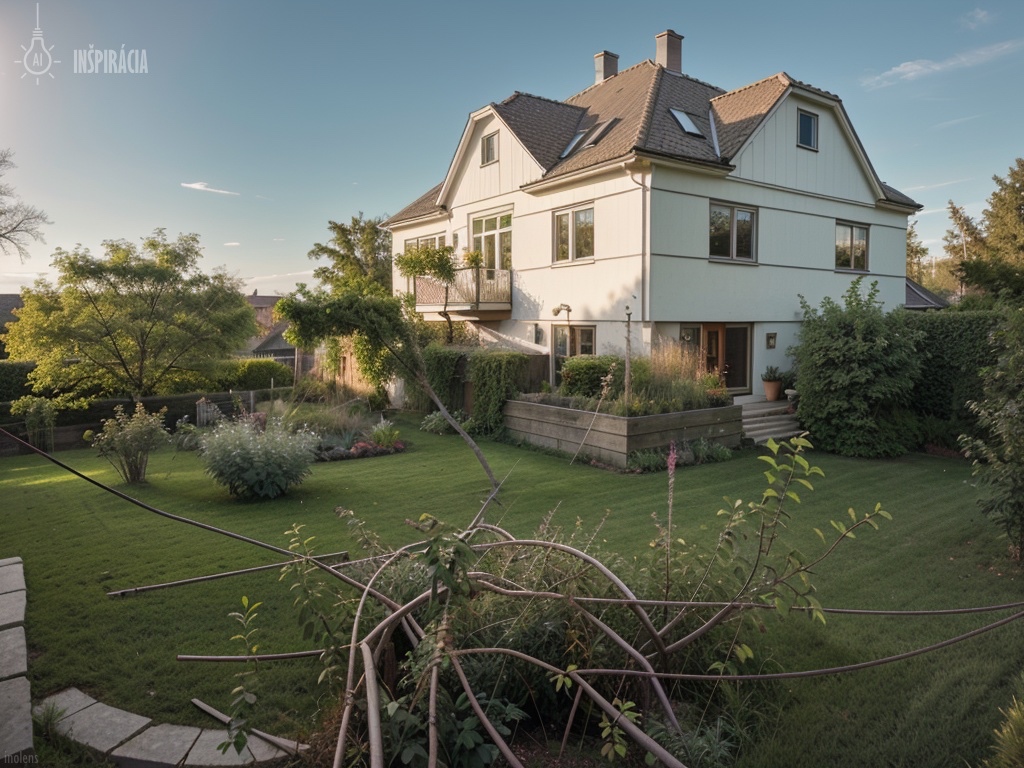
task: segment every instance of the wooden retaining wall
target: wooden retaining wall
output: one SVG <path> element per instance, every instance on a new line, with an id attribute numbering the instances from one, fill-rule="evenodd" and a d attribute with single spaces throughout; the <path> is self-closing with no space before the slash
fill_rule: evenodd
<path id="1" fill-rule="evenodd" d="M 506 428 L 513 438 L 530 444 L 571 454 L 580 453 L 616 467 L 626 468 L 629 454 L 635 451 L 654 449 L 667 449 L 671 441 L 679 443 L 703 437 L 731 448 L 739 447 L 742 435 L 742 410 L 740 405 L 648 416 L 622 417 L 524 401 L 512 400 L 507 402 L 504 410 Z"/>

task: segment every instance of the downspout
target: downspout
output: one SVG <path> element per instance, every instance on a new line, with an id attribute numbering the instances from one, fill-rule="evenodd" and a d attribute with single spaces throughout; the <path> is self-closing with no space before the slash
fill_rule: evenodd
<path id="1" fill-rule="evenodd" d="M 633 170 L 629 171 L 630 179 L 641 188 L 641 281 L 640 314 L 642 322 L 647 323 L 651 321 L 648 297 L 650 289 L 650 237 L 649 214 L 649 198 L 651 190 L 645 178 L 649 172 L 649 167 L 640 172 L 640 180 L 638 181 Z"/>

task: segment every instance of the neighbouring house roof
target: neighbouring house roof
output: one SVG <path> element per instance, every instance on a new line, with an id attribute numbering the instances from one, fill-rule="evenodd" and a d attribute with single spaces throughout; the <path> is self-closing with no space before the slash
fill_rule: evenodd
<path id="1" fill-rule="evenodd" d="M 838 96 L 795 79 L 782 72 L 730 92 L 680 73 L 670 71 L 648 59 L 587 88 L 563 102 L 519 92 L 470 116 L 470 123 L 489 114 L 497 115 L 543 171 L 535 183 L 541 183 L 620 159 L 647 155 L 731 171 L 731 161 L 789 92 L 795 91 L 806 97 L 832 106 L 856 148 L 881 200 L 910 209 L 921 208 L 914 200 L 878 180 L 848 120 Z M 446 179 L 384 222 L 385 227 L 445 213 Z M 590 145 L 585 137 L 574 151 L 564 154 L 575 135 L 592 128 L 600 137 Z M 684 112 L 703 135 L 696 135 L 683 129 L 669 110 Z M 468 128 L 461 141 L 468 142 L 471 132 Z"/>
<path id="2" fill-rule="evenodd" d="M 905 308 L 913 310 L 918 310 L 939 309 L 950 306 L 949 302 L 930 291 L 912 279 L 908 277 L 906 279 L 906 293 Z"/>

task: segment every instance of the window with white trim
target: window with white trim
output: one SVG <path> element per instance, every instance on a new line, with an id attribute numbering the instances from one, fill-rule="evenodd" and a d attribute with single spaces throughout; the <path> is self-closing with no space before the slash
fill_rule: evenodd
<path id="1" fill-rule="evenodd" d="M 594 258 L 594 209 L 592 205 L 564 211 L 556 212 L 554 219 L 554 261 L 557 263 Z"/>
<path id="2" fill-rule="evenodd" d="M 480 253 L 482 257 L 482 266 L 489 270 L 498 269 L 511 269 L 512 257 L 512 212 L 503 213 L 490 215 L 473 219 L 471 226 L 473 246 L 473 250 Z"/>
<path id="3" fill-rule="evenodd" d="M 709 230 L 709 257 L 716 259 L 727 259 L 746 262 L 756 261 L 756 209 L 729 205 L 722 203 L 712 203 L 710 207 Z"/>
<path id="4" fill-rule="evenodd" d="M 486 165 L 497 161 L 497 137 L 498 135 L 496 131 L 481 138 L 481 165 Z"/>
<path id="5" fill-rule="evenodd" d="M 797 145 L 800 147 L 814 150 L 818 150 L 818 115 L 804 110 L 798 110 L 798 136 Z"/>
<path id="6" fill-rule="evenodd" d="M 836 226 L 835 255 L 835 269 L 847 270 L 866 271 L 868 267 L 868 253 L 869 247 L 867 226 L 837 221 Z"/>
<path id="7" fill-rule="evenodd" d="M 404 240 L 404 250 L 407 252 L 414 249 L 421 248 L 442 248 L 446 246 L 447 241 L 446 234 L 440 233 L 416 238 L 412 238 Z"/>

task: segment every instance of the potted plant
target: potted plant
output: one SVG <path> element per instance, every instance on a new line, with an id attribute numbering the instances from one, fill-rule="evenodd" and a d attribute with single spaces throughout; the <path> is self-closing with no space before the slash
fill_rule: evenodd
<path id="1" fill-rule="evenodd" d="M 782 374 L 779 368 L 775 366 L 768 366 L 762 374 L 761 377 L 763 384 L 766 400 L 770 402 L 776 401 L 780 399 L 782 388 Z"/>

